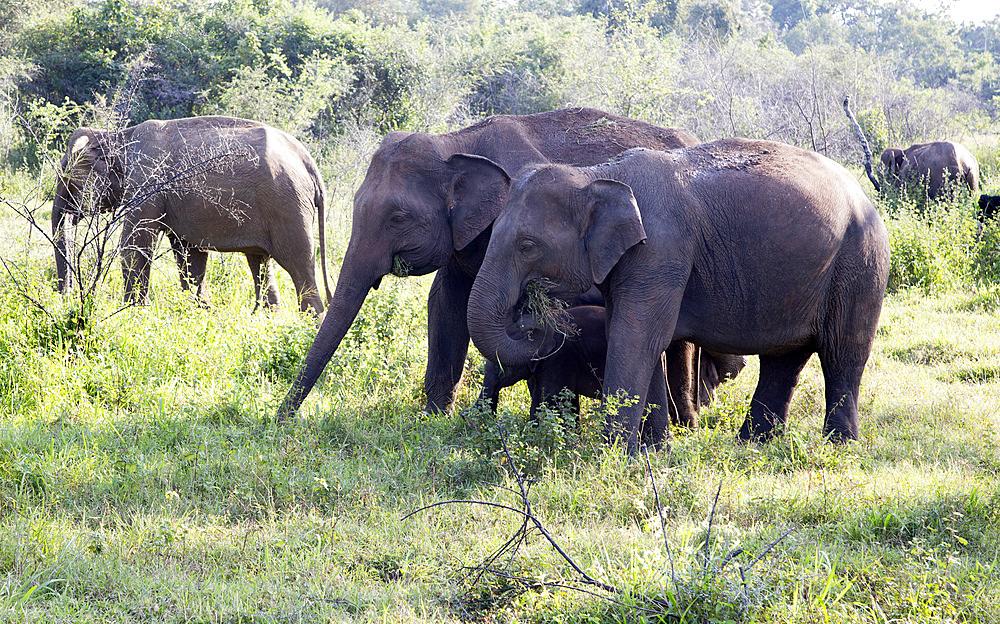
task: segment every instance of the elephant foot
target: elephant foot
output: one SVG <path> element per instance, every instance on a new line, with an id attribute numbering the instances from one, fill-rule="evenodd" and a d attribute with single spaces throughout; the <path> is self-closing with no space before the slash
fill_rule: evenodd
<path id="1" fill-rule="evenodd" d="M 769 417 L 756 415 L 758 416 L 748 416 L 741 427 L 738 437 L 738 441 L 743 445 L 752 444 L 761 444 L 769 442 L 782 433 L 784 428 L 777 426 L 776 419 Z"/>
<path id="2" fill-rule="evenodd" d="M 677 411 L 680 413 L 677 413 L 671 408 L 671 423 L 677 426 L 693 429 L 697 429 L 699 424 L 697 411 L 692 408 Z"/>
<path id="3" fill-rule="evenodd" d="M 201 309 L 208 310 L 213 309 L 213 306 L 210 300 L 201 296 L 192 295 L 192 299 L 195 306 Z"/>
<path id="4" fill-rule="evenodd" d="M 267 313 L 273 313 L 278 311 L 281 307 L 276 303 L 267 303 L 262 306 L 260 301 L 257 301 L 252 311 L 254 314 L 262 310 Z"/>

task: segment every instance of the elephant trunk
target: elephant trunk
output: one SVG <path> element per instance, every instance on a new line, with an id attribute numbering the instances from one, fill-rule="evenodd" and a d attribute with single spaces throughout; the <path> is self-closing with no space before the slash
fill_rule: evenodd
<path id="1" fill-rule="evenodd" d="M 349 249 L 333 295 L 317 335 L 307 354 L 293 383 L 277 412 L 277 420 L 284 420 L 294 415 L 316 382 L 357 316 L 370 290 L 388 273 L 388 269 L 382 270 L 376 262 L 355 260 Z"/>
<path id="2" fill-rule="evenodd" d="M 468 306 L 468 320 L 471 339 L 483 356 L 492 362 L 507 366 L 523 366 L 538 357 L 541 345 L 547 340 L 533 340 L 524 335 L 513 338 L 507 328 L 513 328 L 517 304 L 520 298 L 520 285 L 512 276 L 502 280 L 497 276 L 509 275 L 509 269 L 500 272 L 495 264 L 486 263 L 480 271 L 473 285 Z"/>
<path id="3" fill-rule="evenodd" d="M 72 285 L 72 277 L 69 265 L 68 249 L 69 245 L 67 227 L 67 215 L 71 214 L 69 193 L 61 178 L 57 182 L 51 217 L 52 223 L 52 240 L 54 248 L 57 280 L 57 289 L 62 293 L 68 292 Z"/>

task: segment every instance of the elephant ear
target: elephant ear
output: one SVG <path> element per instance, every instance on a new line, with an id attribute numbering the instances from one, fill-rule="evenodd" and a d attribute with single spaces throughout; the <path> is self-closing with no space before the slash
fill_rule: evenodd
<path id="1" fill-rule="evenodd" d="M 92 131 L 88 128 L 79 128 L 70 139 L 68 149 L 60 163 L 63 176 L 75 186 L 81 185 L 94 167 L 102 151 Z"/>
<path id="2" fill-rule="evenodd" d="M 449 218 L 452 229 L 454 249 L 459 250 L 463 249 L 496 220 L 506 199 L 510 178 L 503 168 L 488 158 L 467 154 L 454 154 L 446 162 L 450 176 L 448 191 Z"/>
<path id="3" fill-rule="evenodd" d="M 71 138 L 68 151 L 64 159 L 63 170 L 75 177 L 74 182 L 82 183 L 92 170 L 104 178 L 112 174 L 123 175 L 125 142 L 129 134 L 130 128 L 120 132 L 109 132 L 80 127 Z M 68 165 L 70 171 L 65 171 Z"/>
<path id="4" fill-rule="evenodd" d="M 637 203 L 630 187 L 622 182 L 597 178 L 586 187 L 585 192 L 589 208 L 590 219 L 585 234 L 585 238 L 594 284 L 600 284 L 605 280 L 608 274 L 626 251 L 632 247 L 645 241 L 646 237 Z"/>

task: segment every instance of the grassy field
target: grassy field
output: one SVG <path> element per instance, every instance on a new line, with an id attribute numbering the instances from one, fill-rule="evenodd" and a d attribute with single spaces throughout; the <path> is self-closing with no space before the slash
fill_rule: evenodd
<path id="1" fill-rule="evenodd" d="M 757 379 L 756 361 L 721 389 L 698 431 L 675 431 L 670 449 L 634 461 L 600 445 L 595 403 L 588 402 L 579 428 L 558 412 L 545 415 L 539 429 L 523 426 L 528 400 L 523 388 L 508 390 L 499 416 L 515 465 L 533 479 L 528 496 L 538 521 L 586 574 L 621 590 L 612 603 L 582 578 L 537 531 L 515 551 L 491 564 L 501 575 L 472 572 L 519 531 L 523 519 L 514 511 L 464 503 L 442 505 L 402 518 L 425 505 L 450 500 L 476 500 L 521 508 L 515 471 L 503 453 L 496 423 L 479 413 L 431 416 L 421 413 L 428 278 L 388 279 L 375 291 L 296 421 L 280 425 L 271 419 L 315 333 L 315 322 L 290 311 L 252 313 L 252 285 L 242 257 L 214 255 L 209 268 L 214 308 L 200 309 L 179 289 L 172 260 L 157 260 L 153 306 L 120 310 L 120 277 L 113 271 L 83 327 L 69 322 L 69 308 L 52 290 L 52 262 L 39 239 L 12 213 L 1 215 L 0 252 L 10 273 L 0 283 L 0 622 L 658 622 L 1000 622 L 1000 287 L 955 267 L 989 251 L 999 234 L 994 225 L 973 248 L 968 210 L 936 222 L 905 215 L 892 221 L 897 280 L 916 285 L 898 288 L 887 298 L 877 341 L 862 386 L 861 441 L 846 447 L 827 446 L 820 437 L 824 384 L 817 360 L 810 362 L 797 389 L 786 436 L 769 445 L 742 447 L 734 441 Z M 471 357 L 458 408 L 466 409 L 477 393 L 481 360 Z M 287 275 L 279 274 L 286 303 L 295 296 Z M 649 608 L 666 608 L 673 616 L 658 619 Z"/>

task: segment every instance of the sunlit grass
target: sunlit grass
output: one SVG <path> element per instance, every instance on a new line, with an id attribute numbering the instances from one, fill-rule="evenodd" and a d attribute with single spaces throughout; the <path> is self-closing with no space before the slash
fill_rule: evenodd
<path id="1" fill-rule="evenodd" d="M 8 216 L 0 249 L 21 263 L 26 283 L 0 282 L 0 620 L 98 622 L 451 621 L 635 622 L 635 610 L 575 592 L 541 590 L 509 595 L 494 577 L 471 589 L 463 567 L 479 564 L 517 530 L 521 518 L 498 510 L 459 504 L 436 507 L 401 522 L 401 516 L 429 503 L 463 498 L 514 504 L 509 468 L 500 465 L 499 438 L 484 419 L 478 432 L 460 414 L 476 400 L 482 360 L 472 351 L 455 415 L 424 415 L 421 385 L 427 346 L 425 303 L 431 278 L 386 279 L 370 298 L 296 419 L 280 424 L 272 418 L 316 330 L 315 320 L 294 310 L 294 288 L 279 270 L 282 310 L 253 313 L 252 284 L 241 256 L 213 254 L 209 275 L 213 308 L 201 309 L 179 287 L 172 257 L 155 261 L 152 306 L 121 310 L 120 272 L 111 272 L 84 332 L 66 332 L 61 298 L 53 292 L 49 253 L 20 239 L 22 228 Z M 587 573 L 632 592 L 628 605 L 642 605 L 642 596 L 699 604 L 698 616 L 713 621 L 999 621 L 1000 320 L 996 286 L 986 280 L 961 287 L 900 288 L 887 297 L 878 337 L 861 387 L 861 441 L 841 448 L 822 440 L 823 379 L 816 357 L 803 370 L 785 435 L 765 446 L 741 446 L 735 439 L 757 381 L 757 360 L 721 389 L 697 431 L 675 430 L 670 448 L 650 457 L 666 523 L 667 553 L 646 465 L 601 445 L 596 402 L 586 400 L 579 430 L 556 410 L 537 429 L 522 424 L 530 400 L 522 387 L 504 391 L 499 412 L 517 460 L 537 478 L 530 493 L 535 513 Z M 510 563 L 512 571 L 542 581 L 573 578 L 573 570 L 541 539 L 531 539 Z M 718 574 L 706 576 L 703 555 L 707 537 L 714 566 L 736 547 L 744 550 Z M 741 579 L 738 570 L 790 528 L 791 533 Z M 44 313 L 24 298 L 25 291 L 46 309 Z"/>

